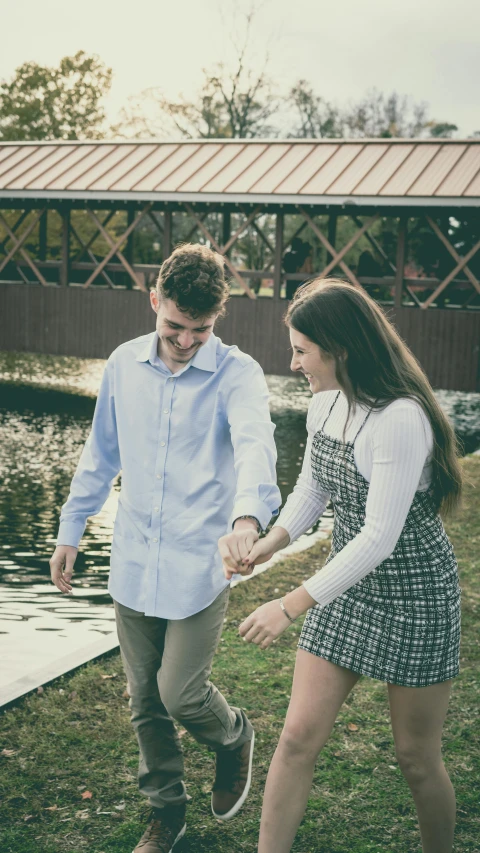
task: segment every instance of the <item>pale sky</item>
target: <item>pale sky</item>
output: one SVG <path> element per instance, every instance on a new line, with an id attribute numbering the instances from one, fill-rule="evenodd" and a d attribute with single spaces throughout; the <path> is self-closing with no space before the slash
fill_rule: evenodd
<path id="1" fill-rule="evenodd" d="M 340 105 L 360 98 L 373 87 L 387 94 L 393 90 L 429 104 L 429 115 L 436 120 L 456 123 L 464 137 L 480 130 L 479 90 L 480 72 L 480 1 L 468 0 L 328 0 L 262 0 L 256 19 L 252 44 L 252 65 L 262 66 L 267 48 L 270 55 L 269 69 L 280 93 L 300 78 L 308 79 L 318 93 Z M 108 119 L 114 121 L 127 98 L 149 87 L 160 86 L 171 99 L 181 92 L 190 97 L 199 87 L 202 68 L 230 58 L 233 50 L 227 34 L 240 23 L 233 10 L 248 10 L 252 0 L 80 0 L 20 0 L 2 4 L 2 35 L 0 55 L 0 79 L 9 79 L 18 65 L 28 60 L 54 65 L 64 56 L 80 50 L 98 54 L 114 71 L 114 83 L 106 104 Z"/>

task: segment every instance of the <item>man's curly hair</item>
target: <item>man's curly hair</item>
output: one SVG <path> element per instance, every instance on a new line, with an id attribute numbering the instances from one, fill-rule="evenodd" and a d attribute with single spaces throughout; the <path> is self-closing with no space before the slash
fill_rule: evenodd
<path id="1" fill-rule="evenodd" d="M 204 245 L 198 244 L 184 244 L 177 247 L 174 251 L 162 264 L 156 286 L 159 299 L 170 299 L 174 301 L 179 310 L 188 314 L 193 318 L 204 317 L 214 314 L 224 315 L 226 302 L 229 295 L 229 288 L 224 276 L 224 262 L 221 256 Z"/>

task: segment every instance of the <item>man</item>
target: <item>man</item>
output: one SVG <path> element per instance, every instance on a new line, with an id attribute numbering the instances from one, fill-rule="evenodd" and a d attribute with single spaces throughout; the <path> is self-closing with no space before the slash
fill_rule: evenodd
<path id="1" fill-rule="evenodd" d="M 169 853 L 185 831 L 185 792 L 182 752 L 173 719 L 179 722 L 200 742 L 216 752 L 216 775 L 212 796 L 212 812 L 222 821 L 233 817 L 244 803 L 250 786 L 254 738 L 253 728 L 242 710 L 232 707 L 209 680 L 214 652 L 219 641 L 228 599 L 228 587 L 217 542 L 222 536 L 222 554 L 229 565 L 238 566 L 282 502 L 275 481 L 276 455 L 265 380 L 259 364 L 233 346 L 226 346 L 213 333 L 215 320 L 224 313 L 228 292 L 221 257 L 202 245 L 183 245 L 164 262 L 150 302 L 157 315 L 156 332 L 122 344 L 108 360 L 91 429 L 61 515 L 57 547 L 50 561 L 52 580 L 62 592 L 70 593 L 73 566 L 87 518 L 99 512 L 109 493 L 113 480 L 122 469 L 122 484 L 112 546 L 109 590 L 114 600 L 119 641 L 129 686 L 132 721 L 140 747 L 139 788 L 153 806 L 150 822 L 135 850 L 139 853 Z"/>

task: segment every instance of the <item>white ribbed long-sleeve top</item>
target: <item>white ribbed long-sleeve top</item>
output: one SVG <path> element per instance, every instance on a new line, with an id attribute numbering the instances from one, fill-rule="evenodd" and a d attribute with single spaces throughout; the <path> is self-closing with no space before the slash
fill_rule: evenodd
<path id="1" fill-rule="evenodd" d="M 391 555 L 399 538 L 416 491 L 428 489 L 431 479 L 430 461 L 433 445 L 433 434 L 429 420 L 418 403 L 412 399 L 397 399 L 381 411 L 372 411 L 354 443 L 354 459 L 359 471 L 369 484 L 365 521 L 359 533 L 321 570 L 303 584 L 310 595 L 321 605 L 325 606 L 363 578 Z M 307 419 L 308 438 L 301 473 L 275 525 L 286 529 L 292 542 L 310 528 L 323 513 L 330 497 L 312 476 L 311 454 L 313 436 L 320 430 L 337 395 L 338 391 L 324 391 L 314 395 L 310 404 Z M 325 427 L 325 434 L 342 440 L 348 410 L 346 396 L 341 392 Z M 358 404 L 347 426 L 345 437 L 347 441 L 353 441 L 369 410 Z"/>

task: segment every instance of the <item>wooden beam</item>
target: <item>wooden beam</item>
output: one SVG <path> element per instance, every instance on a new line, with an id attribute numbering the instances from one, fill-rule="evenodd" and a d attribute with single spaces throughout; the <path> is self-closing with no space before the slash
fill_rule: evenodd
<path id="1" fill-rule="evenodd" d="M 390 268 L 395 275 L 396 271 L 396 266 L 391 262 L 383 248 L 373 235 L 369 235 L 368 230 L 365 234 L 366 239 L 368 240 L 370 244 L 381 256 L 388 264 Z M 358 226 L 356 227 L 361 227 L 362 224 L 358 217 L 352 214 L 351 218 L 353 222 Z"/>
<path id="2" fill-rule="evenodd" d="M 165 210 L 164 213 L 163 241 L 163 261 L 170 256 L 172 249 L 172 210 Z"/>
<path id="3" fill-rule="evenodd" d="M 251 299 L 257 299 L 256 295 L 238 273 L 228 257 L 225 255 L 226 247 L 221 248 L 210 233 L 204 224 L 199 218 L 189 203 L 184 203 L 184 207 L 191 216 L 195 218 L 201 231 L 218 253 L 223 256 L 225 264 L 235 279 Z"/>
<path id="4" fill-rule="evenodd" d="M 85 249 L 86 247 L 82 239 L 78 234 L 71 221 L 70 223 L 70 230 L 73 237 L 78 241 L 79 245 Z M 104 279 L 109 287 L 113 289 L 115 286 L 113 282 L 108 275 L 105 269 L 103 269 L 101 274 Z M 86 251 L 87 254 L 93 262 L 96 268 L 99 262 L 94 254 L 91 249 L 87 248 Z M 78 268 L 78 266 L 75 262 L 71 262 L 70 267 L 73 268 Z"/>
<path id="5" fill-rule="evenodd" d="M 83 241 L 79 241 L 82 247 L 79 253 L 76 254 L 71 263 L 76 263 L 82 260 L 83 255 L 88 253 L 88 251 L 96 240 L 100 233 L 98 227 L 92 236 L 91 236 L 86 244 L 83 244 Z M 114 211 L 110 211 L 102 223 L 103 227 L 105 227 L 115 214 L 117 210 L 112 210 Z"/>
<path id="6" fill-rule="evenodd" d="M 336 251 L 322 232 L 313 220 L 303 208 L 299 206 L 296 207 L 304 217 L 314 232 L 318 237 L 327 250 L 333 257 L 337 255 Z M 339 265 L 347 277 L 355 285 L 361 288 L 361 285 L 355 275 L 344 262 L 343 260 L 340 260 Z M 325 274 L 321 272 L 320 275 Z"/>
<path id="7" fill-rule="evenodd" d="M 433 293 L 421 304 L 421 309 L 427 309 L 432 302 L 434 302 L 437 297 L 450 283 L 460 271 L 464 269 L 464 268 L 480 248 L 480 241 L 478 241 L 460 261 L 447 277 L 443 280 Z"/>
<path id="8" fill-rule="evenodd" d="M 107 242 L 111 245 L 111 249 L 83 286 L 85 288 L 89 287 L 91 284 L 100 273 L 112 257 L 116 254 L 123 265 L 132 278 L 138 288 L 146 292 L 147 290 L 143 282 L 138 279 L 135 272 L 123 255 L 120 250 L 120 246 L 122 246 L 130 234 L 138 225 L 141 220 L 148 212 L 152 206 L 150 202 L 136 217 L 136 218 L 116 242 L 106 230 L 94 212 L 89 208 L 87 208 L 88 213 L 94 221 Z"/>
<path id="9" fill-rule="evenodd" d="M 284 214 L 281 212 L 277 212 L 276 217 L 275 242 L 275 251 L 274 282 L 274 299 L 279 300 L 281 297 L 283 249 Z"/>
<path id="10" fill-rule="evenodd" d="M 434 220 L 428 215 L 426 215 L 426 219 L 430 227 L 442 242 L 448 251 L 457 263 L 461 262 L 462 259 L 456 250 Z M 480 293 L 480 283 L 473 273 L 470 271 L 469 267 L 465 265 L 463 271 L 478 293 Z"/>
<path id="11" fill-rule="evenodd" d="M 0 221 L 14 243 L 13 247 L 0 264 L 0 273 L 18 251 L 30 267 L 39 281 L 43 286 L 47 286 L 47 282 L 36 266 L 28 253 L 23 249 L 23 245 L 30 234 L 36 226 L 44 212 L 43 208 L 35 217 L 22 235 L 20 239 L 16 237 L 1 213 L 0 214 Z"/>
<path id="12" fill-rule="evenodd" d="M 231 234 L 231 213 L 229 209 L 223 211 L 222 216 L 222 244 L 225 245 L 227 244 L 230 238 Z"/>
<path id="13" fill-rule="evenodd" d="M 248 227 L 261 210 L 259 205 L 248 217 L 245 223 L 234 233 L 223 247 L 220 253 L 224 256 L 234 244 L 241 235 Z"/>
<path id="14" fill-rule="evenodd" d="M 329 242 L 334 249 L 336 246 L 337 222 L 338 217 L 337 213 L 329 212 L 328 223 L 328 232 L 327 237 Z M 333 259 L 330 253 L 327 251 L 327 264 Z"/>
<path id="15" fill-rule="evenodd" d="M 395 283 L 395 291 L 394 300 L 395 308 L 401 308 L 403 300 L 404 278 L 404 272 L 406 248 L 407 224 L 407 217 L 402 215 L 399 220 L 397 240 Z"/>
<path id="16" fill-rule="evenodd" d="M 47 250 L 48 228 L 48 209 L 46 209 L 39 222 L 39 261 L 46 261 Z"/>
<path id="17" fill-rule="evenodd" d="M 332 269 L 339 264 L 342 259 L 374 222 L 379 218 L 380 214 L 376 213 L 365 222 L 362 226 L 342 248 L 338 253 L 336 250 L 332 259 L 327 265 L 322 272 L 322 276 L 327 276 Z"/>
<path id="18" fill-rule="evenodd" d="M 30 212 L 30 210 L 26 208 L 20 215 L 12 227 L 12 232 L 15 233 L 23 222 Z M 6 252 L 6 245 L 11 239 L 7 233 L 7 236 L 1 241 L 0 246 L 0 251 Z"/>
<path id="19" fill-rule="evenodd" d="M 61 286 L 69 286 L 69 277 L 70 271 L 69 267 L 70 263 L 70 210 L 61 210 L 62 226 L 61 253 L 60 282 Z"/>

